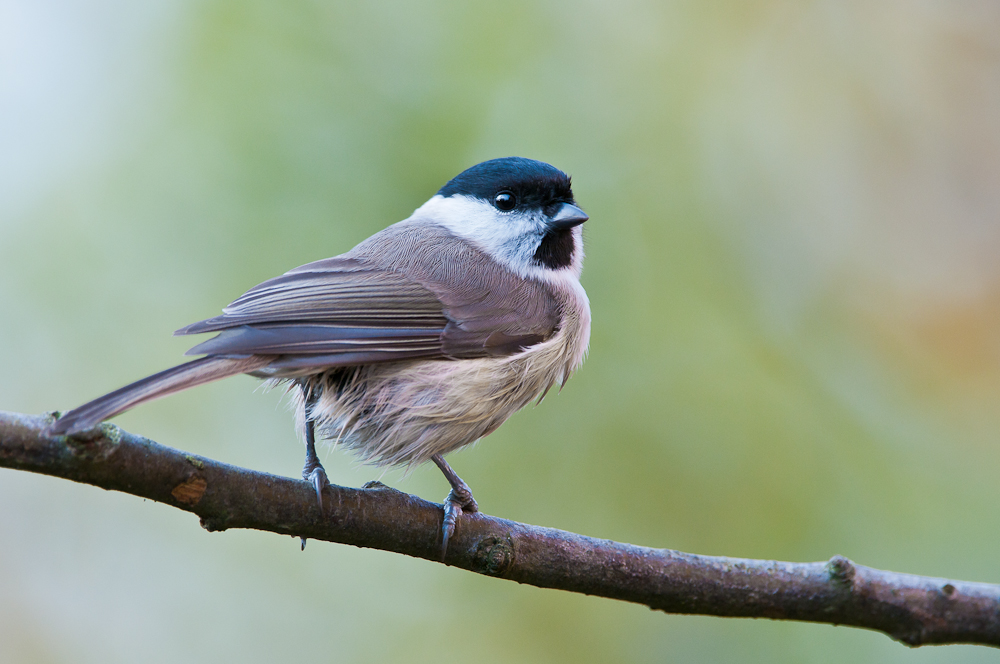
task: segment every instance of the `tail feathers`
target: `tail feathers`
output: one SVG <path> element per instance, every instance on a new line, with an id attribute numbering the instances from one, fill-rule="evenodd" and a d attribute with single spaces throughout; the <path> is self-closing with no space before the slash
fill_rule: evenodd
<path id="1" fill-rule="evenodd" d="M 49 427 L 48 433 L 56 435 L 69 435 L 90 429 L 101 422 L 145 402 L 192 387 L 241 373 L 247 373 L 261 368 L 274 360 L 274 356 L 252 355 L 240 358 L 231 358 L 214 356 L 204 357 L 166 370 L 140 380 L 96 399 L 65 413 Z"/>

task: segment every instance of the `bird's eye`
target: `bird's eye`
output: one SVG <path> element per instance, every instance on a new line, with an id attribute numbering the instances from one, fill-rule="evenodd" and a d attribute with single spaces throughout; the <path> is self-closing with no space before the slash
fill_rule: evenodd
<path id="1" fill-rule="evenodd" d="M 494 204 L 496 208 L 502 211 L 509 211 L 515 208 L 517 204 L 516 196 L 510 192 L 505 191 L 497 194 L 494 200 Z"/>

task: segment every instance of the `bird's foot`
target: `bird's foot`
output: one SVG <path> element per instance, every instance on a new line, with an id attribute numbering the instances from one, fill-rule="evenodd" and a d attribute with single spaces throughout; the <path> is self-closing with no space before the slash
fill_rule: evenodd
<path id="1" fill-rule="evenodd" d="M 303 479 L 311 484 L 315 489 L 318 505 L 321 512 L 324 510 L 323 500 L 323 489 L 330 484 L 324 468 L 316 458 L 311 459 L 307 458 L 302 474 Z M 307 537 L 301 537 L 301 551 L 305 550 Z"/>
<path id="2" fill-rule="evenodd" d="M 303 479 L 313 485 L 315 489 L 318 505 L 321 511 L 323 510 L 323 489 L 330 484 L 325 470 L 318 459 L 307 459 L 302 474 Z"/>
<path id="3" fill-rule="evenodd" d="M 470 489 L 463 481 L 459 480 L 460 485 L 454 486 L 445 500 L 442 530 L 441 561 L 444 561 L 447 551 L 449 541 L 455 531 L 458 518 L 464 513 L 473 513 L 478 511 L 478 505 L 474 498 Z"/>
<path id="4" fill-rule="evenodd" d="M 455 531 L 458 517 L 465 513 L 473 513 L 478 511 L 478 506 L 469 487 L 455 472 L 439 453 L 430 457 L 445 476 L 452 488 L 444 502 L 442 530 L 441 559 L 443 563 L 445 559 L 449 541 Z"/>

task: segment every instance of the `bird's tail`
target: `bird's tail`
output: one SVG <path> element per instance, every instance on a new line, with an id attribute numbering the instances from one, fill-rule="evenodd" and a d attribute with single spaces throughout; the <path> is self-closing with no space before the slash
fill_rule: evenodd
<path id="1" fill-rule="evenodd" d="M 67 412 L 49 427 L 48 433 L 55 435 L 66 435 L 88 430 L 103 421 L 145 402 L 192 387 L 241 373 L 247 373 L 261 368 L 274 360 L 274 356 L 252 355 L 238 358 L 213 356 L 200 358 L 147 377 L 105 395 Z"/>

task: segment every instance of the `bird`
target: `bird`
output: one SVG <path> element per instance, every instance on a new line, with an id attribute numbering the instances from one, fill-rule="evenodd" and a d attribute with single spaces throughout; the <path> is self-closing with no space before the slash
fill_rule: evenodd
<path id="1" fill-rule="evenodd" d="M 458 174 L 407 218 L 380 231 L 343 254 L 306 264 L 256 285 L 223 309 L 223 314 L 180 328 L 174 335 L 218 333 L 185 353 L 202 357 L 152 375 L 63 413 L 48 429 L 51 435 L 75 435 L 144 402 L 233 375 L 246 374 L 288 387 L 307 451 L 302 476 L 314 488 L 320 508 L 329 479 L 316 451 L 316 438 L 331 440 L 373 465 L 411 467 L 433 460 L 452 487 L 444 503 L 441 537 L 442 560 L 462 514 L 479 511 L 471 490 L 443 457 L 490 434 L 521 408 L 544 397 L 554 385 L 562 386 L 583 361 L 589 345 L 591 318 L 589 300 L 580 280 L 584 254 L 582 225 L 590 217 L 576 204 L 569 175 L 547 163 L 518 156 L 480 162 Z"/>

